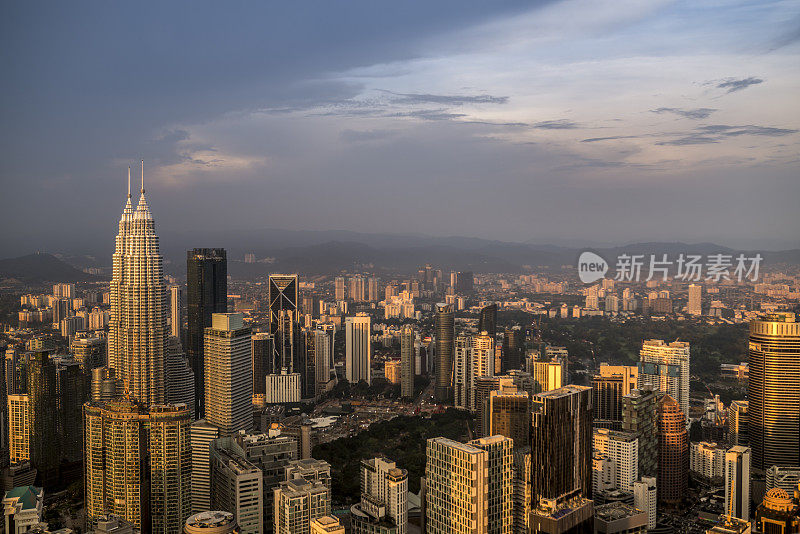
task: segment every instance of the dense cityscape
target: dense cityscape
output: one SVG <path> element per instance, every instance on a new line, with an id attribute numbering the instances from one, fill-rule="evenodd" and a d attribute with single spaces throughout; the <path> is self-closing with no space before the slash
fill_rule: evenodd
<path id="1" fill-rule="evenodd" d="M 0 485 L 0 534 L 800 534 L 800 0 L 361 0 L 272 2 L 29 0 L 4 3 L 0 23 Z"/>

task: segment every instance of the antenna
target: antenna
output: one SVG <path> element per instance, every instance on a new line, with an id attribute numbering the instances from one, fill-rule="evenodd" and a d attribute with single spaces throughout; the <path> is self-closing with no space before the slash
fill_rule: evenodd
<path id="1" fill-rule="evenodd" d="M 131 185 L 130 172 L 130 164 L 128 167 L 128 183 L 127 181 L 128 187 L 127 192 L 127 196 L 130 200 L 131 196 L 131 188 L 130 183 Z"/>
<path id="2" fill-rule="evenodd" d="M 145 193 L 144 182 L 144 163 L 142 159 L 141 164 L 141 193 L 143 194 Z"/>

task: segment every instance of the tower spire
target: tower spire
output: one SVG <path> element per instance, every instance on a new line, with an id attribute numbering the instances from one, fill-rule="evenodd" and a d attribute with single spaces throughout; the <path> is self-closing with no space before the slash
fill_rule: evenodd
<path id="1" fill-rule="evenodd" d="M 145 193 L 144 182 L 144 163 L 142 159 L 141 162 L 141 193 L 143 194 Z"/>
<path id="2" fill-rule="evenodd" d="M 130 165 L 128 165 L 128 177 L 127 186 L 128 184 L 127 191 L 127 198 L 130 199 L 131 197 L 131 182 L 130 169 Z"/>

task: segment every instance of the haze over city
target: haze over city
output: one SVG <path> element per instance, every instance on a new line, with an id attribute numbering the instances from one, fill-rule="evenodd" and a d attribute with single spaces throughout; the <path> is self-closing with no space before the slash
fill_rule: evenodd
<path id="1" fill-rule="evenodd" d="M 147 187 L 162 234 L 263 229 L 337 230 L 475 237 L 519 242 L 588 244 L 645 241 L 711 242 L 747 249 L 797 248 L 798 146 L 800 122 L 798 58 L 799 5 L 795 2 L 566 1 L 554 2 L 318 3 L 258 5 L 171 2 L 167 5 L 93 2 L 47 5 L 17 3 L 7 6 L 0 34 L 6 83 L 2 103 L 0 179 L 6 201 L 0 216 L 4 229 L 0 244 L 9 254 L 85 249 L 92 240 L 109 240 L 124 191 L 126 166 L 146 159 Z"/>

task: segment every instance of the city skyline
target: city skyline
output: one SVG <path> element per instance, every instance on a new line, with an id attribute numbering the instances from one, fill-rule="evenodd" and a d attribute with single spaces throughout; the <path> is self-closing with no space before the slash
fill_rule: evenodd
<path id="1" fill-rule="evenodd" d="M 793 229 L 799 221 L 790 199 L 797 196 L 798 107 L 793 96 L 797 91 L 797 6 L 790 3 L 729 1 L 708 6 L 682 2 L 628 2 L 627 9 L 576 0 L 533 3 L 439 3 L 419 17 L 420 5 L 380 12 L 359 2 L 340 12 L 322 4 L 313 16 L 292 6 L 218 10 L 210 6 L 98 6 L 80 5 L 34 13 L 18 4 L 3 21 L 3 43 L 20 52 L 4 60 L 11 80 L 2 109 L 7 153 L 0 170 L 6 195 L 37 199 L 46 213 L 84 229 L 83 239 L 33 219 L 0 242 L 5 249 L 52 249 L 55 243 L 75 245 L 104 236 L 94 221 L 113 217 L 118 169 L 141 156 L 153 165 L 149 184 L 161 225 L 177 232 L 287 227 L 281 222 L 291 218 L 298 229 L 362 230 L 367 219 L 373 232 L 471 236 L 512 241 L 714 241 L 735 247 L 797 248 Z M 73 20 L 94 20 L 80 37 L 60 40 L 59 51 L 48 47 Z M 749 200 L 770 195 L 772 224 L 765 224 Z M 238 205 L 233 217 L 207 216 L 219 202 Z M 3 224 L 23 218 L 22 202 L 3 212 Z M 463 216 L 478 201 L 490 216 Z M 227 27 L 237 27 L 238 39 L 224 40 Z M 336 22 L 320 32 L 313 20 Z M 391 208 L 370 200 L 392 196 Z M 193 205 L 191 213 L 170 206 Z"/>

